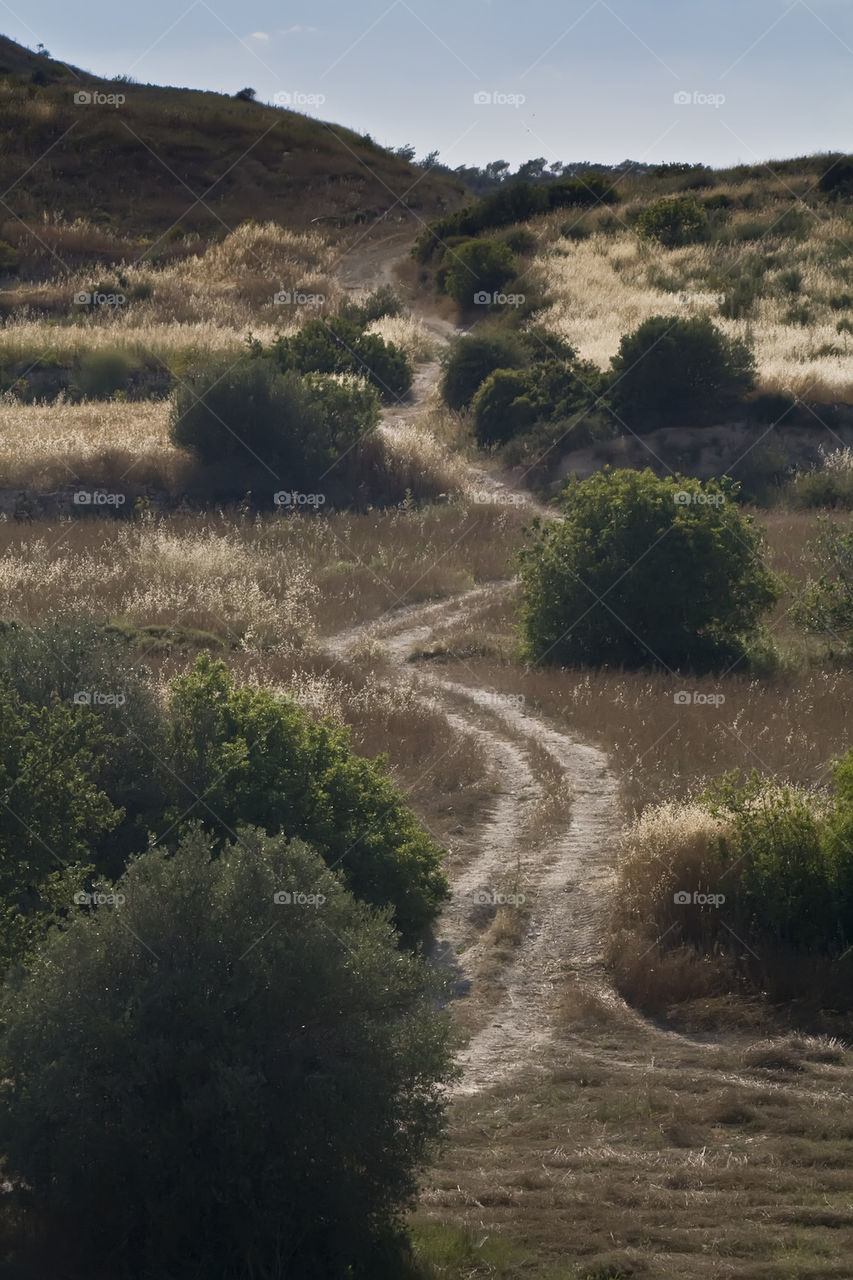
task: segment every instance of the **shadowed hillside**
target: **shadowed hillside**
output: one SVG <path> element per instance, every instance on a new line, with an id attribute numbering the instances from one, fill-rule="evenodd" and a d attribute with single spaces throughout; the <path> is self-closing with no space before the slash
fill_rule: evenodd
<path id="1" fill-rule="evenodd" d="M 318 219 L 333 226 L 356 224 L 381 216 L 427 218 L 458 203 L 461 189 L 445 177 L 427 172 L 378 146 L 370 137 L 293 111 L 214 93 L 104 80 L 0 37 L 0 182 L 3 192 L 3 238 L 16 245 L 26 233 L 22 223 L 41 219 L 46 211 L 70 221 L 82 217 L 104 229 L 139 235 L 197 233 L 214 236 L 250 217 L 300 228 Z"/>

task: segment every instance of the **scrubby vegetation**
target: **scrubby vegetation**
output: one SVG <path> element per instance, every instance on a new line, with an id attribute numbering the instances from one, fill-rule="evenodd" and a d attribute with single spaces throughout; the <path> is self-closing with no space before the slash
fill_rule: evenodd
<path id="1" fill-rule="evenodd" d="M 610 957 L 625 994 L 647 1011 L 665 1011 L 677 1002 L 749 990 L 778 1002 L 796 1000 L 818 1017 L 821 1010 L 849 1010 L 853 917 L 853 846 L 850 841 L 853 758 L 849 753 L 833 765 L 834 788 L 832 796 L 783 785 L 754 771 L 745 783 L 730 774 L 690 801 L 648 809 L 626 836 Z"/>
<path id="2" fill-rule="evenodd" d="M 849 1089 L 853 699 L 851 273 L 850 157 L 836 154 L 719 171 L 700 164 L 448 167 L 256 100 L 120 84 L 128 110 L 71 120 L 67 69 L 0 41 L 10 207 L 0 234 L 0 882 L 0 1147 L 6 1188 L 0 1208 L 0 1271 L 18 1280 L 49 1275 L 228 1280 L 473 1277 L 678 1275 L 845 1276 L 852 1243 L 843 1112 Z M 210 210 L 159 196 L 140 137 L 202 189 L 207 167 L 233 162 Z M 460 1092 L 448 1094 L 451 1023 L 470 1035 Z M 15 184 L 21 151 L 39 144 L 44 162 Z M 97 172 L 70 186 L 57 214 L 56 178 Z M 615 888 L 610 844 L 628 825 Z M 405 1215 L 423 1183 L 410 1247 Z M 435 1154 L 445 1109 L 451 1142 Z"/>
<path id="3" fill-rule="evenodd" d="M 415 1193 L 415 1173 L 439 1132 L 439 1084 L 450 1075 L 447 1019 L 437 1008 L 442 983 L 422 959 L 400 955 L 388 917 L 357 902 L 309 845 L 245 828 L 217 852 L 197 828 L 171 853 L 158 848 L 137 857 L 97 906 L 76 908 L 68 924 L 54 934 L 30 970 L 5 990 L 1 1042 L 0 1138 L 9 1193 L 21 1220 L 24 1260 L 71 1276 L 252 1275 L 320 1280 L 333 1276 L 398 1277 L 404 1264 L 400 1214 Z"/>
<path id="4" fill-rule="evenodd" d="M 656 316 L 645 321 L 634 333 L 624 336 L 612 364 L 613 385 L 611 395 L 618 410 L 632 425 L 648 427 L 675 423 L 697 425 L 722 419 L 736 409 L 738 400 L 751 388 L 754 378 L 754 359 L 745 341 L 727 338 L 707 317 L 687 318 Z"/>
<path id="5" fill-rule="evenodd" d="M 698 670 L 728 667 L 743 660 L 780 588 L 763 564 L 761 533 L 737 506 L 735 488 L 723 482 L 702 483 L 681 477 L 659 479 L 650 471 L 603 471 L 584 481 L 572 480 L 562 495 L 563 519 L 538 526 L 536 542 L 522 553 L 522 623 L 527 660 L 534 663 L 605 665 L 619 667 L 653 666 Z"/>
<path id="6" fill-rule="evenodd" d="M 148 833 L 169 848 L 192 820 L 203 824 L 220 844 L 242 823 L 308 840 L 356 894 L 374 905 L 386 907 L 407 944 L 414 946 L 434 917 L 446 890 L 439 848 L 419 826 L 389 780 L 382 761 L 371 763 L 352 754 L 346 732 L 327 721 L 316 723 L 296 704 L 269 691 L 235 686 L 224 663 L 201 656 L 192 671 L 174 679 L 161 706 L 142 672 L 129 661 L 119 637 L 89 624 L 70 622 L 32 630 L 13 627 L 0 638 L 0 666 L 7 731 L 2 775 L 4 899 L 2 953 L 7 963 L 30 953 L 32 942 L 65 915 L 72 892 L 88 890 L 97 876 L 115 877 L 131 854 L 145 847 Z"/>

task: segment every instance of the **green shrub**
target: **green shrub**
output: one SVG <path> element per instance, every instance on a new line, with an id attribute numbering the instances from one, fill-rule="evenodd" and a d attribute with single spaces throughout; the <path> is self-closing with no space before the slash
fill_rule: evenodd
<path id="1" fill-rule="evenodd" d="M 390 285 L 382 285 L 361 302 L 345 301 L 338 310 L 339 317 L 360 327 L 366 327 L 373 322 L 388 316 L 395 317 L 402 313 L 402 303 Z"/>
<path id="2" fill-rule="evenodd" d="M 333 463 L 377 422 L 378 411 L 375 394 L 357 378 L 348 383 L 325 377 L 302 378 L 295 371 L 283 371 L 275 361 L 250 358 L 237 365 L 215 366 L 187 376 L 174 392 L 169 434 L 175 445 L 188 450 L 234 493 L 243 492 L 248 483 L 265 483 L 273 490 L 281 484 L 313 491 Z"/>
<path id="3" fill-rule="evenodd" d="M 831 890 L 834 898 L 838 923 L 835 938 L 837 951 L 844 953 L 853 942 L 853 749 L 831 763 L 834 788 L 834 802 L 827 815 L 823 840 Z"/>
<path id="4" fill-rule="evenodd" d="M 528 360 L 523 340 L 515 334 L 498 331 L 468 334 L 458 339 L 449 347 L 445 356 L 441 392 L 446 404 L 455 411 L 466 408 L 486 378 L 497 369 L 521 368 Z"/>
<path id="5" fill-rule="evenodd" d="M 536 541 L 521 554 L 522 594 L 521 619 L 527 660 L 536 663 L 711 669 L 739 661 L 756 635 L 760 618 L 778 597 L 778 586 L 762 562 L 762 539 L 752 520 L 738 509 L 732 484 L 670 477 L 661 480 L 650 471 L 604 470 L 583 481 L 573 478 L 562 494 L 563 519 L 536 527 Z"/>
<path id="6" fill-rule="evenodd" d="M 537 237 L 526 227 L 520 226 L 503 233 L 500 237 L 500 242 L 506 245 L 515 254 L 526 256 L 535 253 L 538 243 Z"/>
<path id="7" fill-rule="evenodd" d="M 708 222 L 707 214 L 704 207 L 695 197 L 687 196 L 662 197 L 642 210 L 637 219 L 637 229 L 641 236 L 657 240 L 666 247 L 675 247 L 694 242 L 702 238 Z"/>
<path id="8" fill-rule="evenodd" d="M 120 349 L 92 349 L 82 353 L 76 360 L 73 374 L 74 382 L 85 398 L 92 399 L 105 399 L 113 396 L 116 392 L 125 390 L 133 374 L 138 371 L 139 365 L 137 360 L 127 352 Z"/>
<path id="9" fill-rule="evenodd" d="M 619 198 L 608 175 L 588 174 L 583 177 L 557 179 L 553 181 L 535 183 L 516 181 L 501 187 L 475 203 L 431 222 L 415 243 L 412 254 L 418 261 L 426 262 L 439 253 L 457 237 L 476 237 L 484 231 L 526 221 L 551 209 L 572 206 L 588 207 L 616 202 Z"/>
<path id="10" fill-rule="evenodd" d="M 310 372 L 303 377 L 303 384 L 307 389 L 314 404 L 320 407 L 335 453 L 341 453 L 377 426 L 381 416 L 380 402 L 374 387 L 363 379 L 349 375 L 330 375 Z"/>
<path id="11" fill-rule="evenodd" d="M 833 647 L 843 650 L 848 649 L 853 639 L 853 531 L 845 530 L 826 516 L 818 520 L 817 535 L 809 548 L 814 558 L 817 577 L 811 577 L 792 609 L 792 615 L 806 630 L 823 636 Z"/>
<path id="12" fill-rule="evenodd" d="M 471 412 L 476 439 L 483 446 L 502 444 L 528 431 L 536 423 L 562 423 L 593 408 L 602 391 L 602 377 L 597 368 L 590 363 L 560 358 L 540 358 L 521 370 L 497 370 L 482 383 L 471 403 Z M 554 356 L 559 357 L 568 348 L 557 338 Z M 545 342 L 539 350 L 540 356 L 546 356 L 552 344 Z"/>
<path id="13" fill-rule="evenodd" d="M 444 277 L 444 289 L 463 308 L 474 307 L 478 293 L 492 294 L 500 291 L 517 273 L 517 263 L 514 255 L 508 245 L 492 240 L 471 240 L 457 247 L 449 256 Z"/>
<path id="14" fill-rule="evenodd" d="M 816 467 L 797 471 L 790 481 L 785 496 L 790 505 L 797 509 L 828 508 L 846 510 L 853 510 L 853 474 L 831 471 L 823 467 Z"/>
<path id="15" fill-rule="evenodd" d="M 394 921 L 407 943 L 414 943 L 433 919 L 448 890 L 441 868 L 442 852 L 420 825 L 387 776 L 384 760 L 369 761 L 351 752 L 348 731 L 327 721 L 317 722 L 291 700 L 264 689 L 234 685 L 224 664 L 202 655 L 191 672 L 172 682 L 167 712 L 165 785 L 171 785 L 173 810 L 165 816 L 167 825 L 199 818 L 223 839 L 241 822 L 261 827 L 270 834 L 282 832 L 310 841 L 360 899 L 392 910 Z"/>
<path id="16" fill-rule="evenodd" d="M 822 817 L 813 797 L 753 773 L 747 784 L 740 786 L 735 773 L 710 786 L 704 798 L 711 812 L 729 819 L 734 827 L 728 861 L 737 874 L 726 876 L 728 909 L 737 917 L 735 927 L 748 930 L 755 946 L 763 942 L 801 950 L 831 950 L 840 939 L 838 904 L 833 891 L 832 874 L 826 854 Z"/>
<path id="17" fill-rule="evenodd" d="M 267 352 L 254 340 L 250 340 L 250 350 L 256 358 L 273 357 L 283 369 L 303 374 L 316 372 L 324 373 L 350 374 L 368 380 L 385 400 L 397 400 L 407 393 L 412 384 L 413 370 L 404 351 L 392 343 L 387 343 L 378 335 L 365 333 L 362 324 L 338 317 L 327 320 L 319 319 L 310 320 L 293 337 L 276 339 Z"/>
<path id="18" fill-rule="evenodd" d="M 91 870 L 89 842 L 115 827 L 123 815 L 116 809 L 103 789 L 102 780 L 108 742 L 96 720 L 75 704 L 43 707 L 21 701 L 5 679 L 0 679 L 0 719 L 3 729 L 0 757 L 0 970 L 25 956 L 42 938 L 64 896 L 64 907 L 69 907 L 73 891 L 82 889 Z"/>
<path id="19" fill-rule="evenodd" d="M 838 156 L 820 177 L 818 185 L 820 191 L 825 194 L 838 197 L 845 197 L 853 195 L 853 156 Z"/>
<path id="20" fill-rule="evenodd" d="M 683 318 L 656 316 L 645 321 L 633 333 L 622 338 L 618 353 L 612 360 L 613 383 L 610 393 L 615 405 L 631 424 L 659 425 L 690 419 L 694 422 L 703 422 L 730 409 L 754 382 L 754 361 L 744 341 L 727 338 L 707 317 Z"/>
<path id="21" fill-rule="evenodd" d="M 86 1280 L 210 1277 L 215 1280 L 267 1277 L 271 1280 L 395 1280 L 400 1275 L 401 1217 L 416 1191 L 416 1175 L 440 1130 L 442 1085 L 452 1074 L 443 982 L 423 959 L 400 954 L 386 919 L 352 899 L 310 847 L 244 829 L 215 857 L 200 831 L 188 835 L 174 854 L 152 849 L 133 862 L 114 888 L 120 903 L 81 910 L 68 929 L 54 935 L 32 969 L 4 992 L 0 1041 L 0 1142 L 16 1214 L 41 1240 L 44 1254 L 39 1272 Z M 324 900 L 299 904 L 296 894 Z"/>
<path id="22" fill-rule="evenodd" d="M 498 369 L 488 376 L 478 389 L 471 403 L 472 418 L 478 443 L 484 446 L 503 443 L 531 426 L 536 418 L 534 405 L 528 393 L 529 383 L 524 370 Z"/>
<path id="23" fill-rule="evenodd" d="M 416 943 L 446 894 L 441 850 L 427 835 L 389 779 L 384 760 L 370 761 L 353 754 L 346 731 L 326 722 L 318 723 L 292 701 L 265 690 L 235 687 L 224 665 L 206 656 L 170 686 L 164 704 L 123 636 L 94 623 L 63 617 L 37 628 L 7 625 L 0 630 L 0 713 L 5 730 L 0 759 L 0 877 L 5 914 L 0 913 L 0 970 L 29 946 L 53 918 L 54 872 L 71 874 L 78 885 L 87 873 L 114 879 L 153 832 L 172 845 L 190 818 L 201 819 L 221 842 L 241 821 L 312 840 L 359 897 L 390 909 L 407 943 Z"/>
<path id="24" fill-rule="evenodd" d="M 8 273 L 14 273 L 18 269 L 20 262 L 20 256 L 17 250 L 5 241 L 0 240 L 0 271 Z"/>
<path id="25" fill-rule="evenodd" d="M 166 798 L 155 766 L 162 753 L 159 699 L 147 669 L 117 630 L 111 630 L 98 622 L 70 614 L 61 614 L 37 626 L 6 626 L 0 633 L 0 678 L 21 702 L 49 712 L 59 707 L 72 708 L 83 724 L 87 724 L 99 745 L 90 762 L 87 785 L 96 785 L 108 795 L 111 803 L 122 816 L 120 823 L 99 830 L 90 825 L 85 834 L 87 858 L 99 873 L 112 877 L 120 873 L 129 854 L 145 846 L 149 830 L 161 820 Z"/>

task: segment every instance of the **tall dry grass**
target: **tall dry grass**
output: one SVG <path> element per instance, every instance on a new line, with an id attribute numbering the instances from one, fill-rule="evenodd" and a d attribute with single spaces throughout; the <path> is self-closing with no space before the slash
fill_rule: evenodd
<path id="1" fill-rule="evenodd" d="M 115 239 L 115 265 L 73 269 L 36 284 L 22 283 L 1 298 L 8 317 L 0 335 L 0 364 L 13 365 L 39 357 L 65 365 L 85 350 L 116 347 L 142 359 L 158 360 L 171 367 L 238 351 L 250 331 L 265 341 L 298 328 L 307 317 L 335 309 L 346 294 L 335 274 L 336 250 L 319 233 L 297 233 L 271 223 L 246 223 L 209 247 L 197 242 L 193 251 L 153 265 L 146 256 L 149 245 L 141 241 L 128 258 L 128 243 Z M 91 309 L 74 305 L 74 294 L 99 286 L 126 299 L 119 305 L 104 305 Z M 86 227 L 55 229 L 58 242 L 85 236 Z M 44 313 L 60 317 L 63 323 L 45 322 Z M 291 294 L 291 302 L 276 301 L 276 295 Z M 296 294 L 323 301 L 294 301 Z"/>
<path id="2" fill-rule="evenodd" d="M 837 309 L 830 301 L 853 290 L 853 274 L 845 247 L 851 240 L 851 225 L 845 217 L 822 215 L 812 219 L 807 237 L 799 239 L 770 232 L 760 239 L 692 245 L 671 249 L 641 238 L 625 224 L 607 232 L 595 230 L 585 239 L 567 240 L 558 233 L 566 218 L 550 217 L 531 277 L 554 300 L 540 319 L 574 343 L 582 356 L 606 369 L 622 337 L 652 315 L 709 315 L 726 334 L 753 340 L 761 391 L 788 391 L 813 402 L 853 402 L 852 334 L 836 329 L 842 317 L 853 318 L 853 307 Z M 727 319 L 720 313 L 720 299 L 749 268 L 756 255 L 765 259 L 767 270 L 752 312 L 741 319 Z M 787 283 L 793 270 L 803 277 L 793 293 Z M 734 228 L 754 215 L 740 211 L 733 216 Z M 807 308 L 799 320 L 793 316 L 800 307 Z"/>
<path id="3" fill-rule="evenodd" d="M 122 485 L 149 484 L 167 489 L 177 483 L 186 464 L 186 456 L 170 444 L 168 437 L 168 402 L 159 399 L 129 403 L 117 401 L 87 401 L 71 404 L 63 394 L 49 404 L 23 404 L 10 395 L 0 397 L 0 485 L 46 490 L 76 483 L 113 487 L 119 492 Z"/>
<path id="4" fill-rule="evenodd" d="M 63 608 L 76 608 L 96 615 L 125 618 L 139 626 L 158 624 L 199 628 L 250 649 L 284 644 L 300 650 L 317 635 L 333 633 L 411 603 L 443 597 L 503 576 L 522 535 L 522 519 L 515 510 L 474 507 L 461 503 L 360 514 L 245 516 L 231 514 L 175 515 L 120 521 L 96 517 L 26 523 L 0 520 L 0 617 L 36 620 Z"/>

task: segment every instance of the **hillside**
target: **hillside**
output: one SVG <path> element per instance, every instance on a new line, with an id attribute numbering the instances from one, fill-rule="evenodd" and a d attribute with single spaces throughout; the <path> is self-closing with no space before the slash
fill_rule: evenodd
<path id="1" fill-rule="evenodd" d="M 460 202 L 460 188 L 446 177 L 427 173 L 351 130 L 291 111 L 209 92 L 104 80 L 0 37 L 0 182 L 5 193 L 3 238 L 16 245 L 25 231 L 21 224 L 49 215 L 69 222 L 82 218 L 104 230 L 129 235 L 197 233 L 212 237 L 250 217 L 300 228 L 319 218 L 333 226 L 364 222 L 388 211 L 394 219 L 404 215 L 403 199 L 415 218 L 427 218 Z M 74 99 L 85 92 L 92 101 Z"/>

